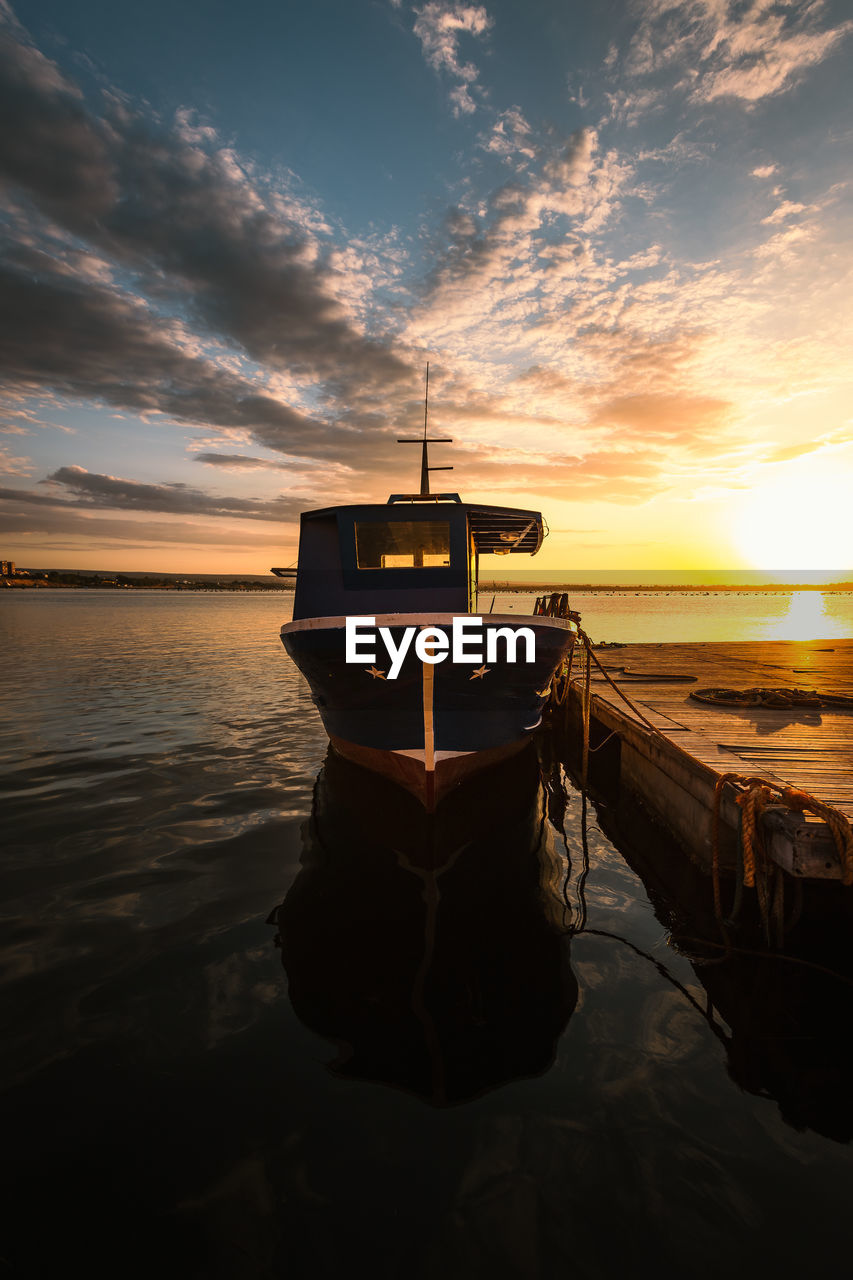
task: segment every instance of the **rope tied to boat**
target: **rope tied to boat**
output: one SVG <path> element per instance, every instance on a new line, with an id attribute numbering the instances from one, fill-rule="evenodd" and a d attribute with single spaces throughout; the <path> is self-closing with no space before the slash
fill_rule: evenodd
<path id="1" fill-rule="evenodd" d="M 552 705 L 558 708 L 567 702 L 569 693 L 574 652 L 574 643 L 568 655 L 552 678 L 549 693 L 549 699 Z"/>

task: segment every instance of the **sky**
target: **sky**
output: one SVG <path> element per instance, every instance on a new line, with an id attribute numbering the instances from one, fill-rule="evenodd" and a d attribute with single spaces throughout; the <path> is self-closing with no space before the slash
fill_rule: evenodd
<path id="1" fill-rule="evenodd" d="M 24 566 L 256 574 L 296 561 L 299 511 L 417 489 L 420 453 L 395 442 L 422 429 L 425 364 L 430 363 L 430 431 L 454 442 L 433 446 L 432 463 L 455 468 L 432 478 L 469 500 L 541 509 L 551 531 L 537 559 L 518 568 L 563 571 L 826 570 L 849 576 L 853 561 L 853 318 L 851 200 L 853 14 L 846 0 L 494 0 L 484 4 L 401 0 L 153 0 L 127 7 L 110 0 L 0 0 L 0 273 L 0 552 Z"/>

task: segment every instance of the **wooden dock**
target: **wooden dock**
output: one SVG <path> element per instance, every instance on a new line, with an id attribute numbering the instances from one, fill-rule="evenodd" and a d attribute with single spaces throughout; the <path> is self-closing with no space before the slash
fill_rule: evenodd
<path id="1" fill-rule="evenodd" d="M 593 664 L 591 692 L 591 765 L 595 770 L 597 749 L 613 768 L 615 744 L 620 783 L 633 790 L 676 836 L 698 864 L 708 871 L 711 858 L 711 816 L 717 779 L 726 772 L 759 777 L 778 787 L 796 788 L 837 809 L 853 824 L 853 707 L 721 707 L 693 700 L 691 690 L 714 688 L 782 688 L 853 697 L 853 640 L 646 644 L 598 647 L 594 656 L 657 732 L 646 727 Z M 835 840 L 822 819 L 775 805 L 767 810 L 763 822 L 769 856 L 791 874 L 805 878 L 840 879 L 843 871 Z M 725 791 L 721 811 L 721 849 L 724 867 L 735 864 L 739 812 L 730 788 Z M 580 718 L 582 675 L 574 666 L 569 706 L 572 717 Z"/>

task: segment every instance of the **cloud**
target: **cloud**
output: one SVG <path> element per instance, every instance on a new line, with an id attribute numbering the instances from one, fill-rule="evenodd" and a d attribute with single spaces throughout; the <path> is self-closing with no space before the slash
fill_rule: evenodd
<path id="1" fill-rule="evenodd" d="M 31 475 L 35 468 L 30 458 L 12 455 L 7 449 L 0 447 L 0 475 L 19 477 L 25 477 Z"/>
<path id="2" fill-rule="evenodd" d="M 660 248 L 650 243 L 619 260 L 595 245 L 635 181 L 633 167 L 588 127 L 537 136 L 518 106 L 501 113 L 479 144 L 513 166 L 512 178 L 478 203 L 451 207 L 434 245 L 433 266 L 412 305 L 393 292 L 404 262 L 398 244 L 347 243 L 295 186 L 276 184 L 223 145 L 212 126 L 184 107 L 168 125 L 113 92 L 95 106 L 21 35 L 12 33 L 8 104 L 16 138 L 1 155 L 13 183 L 9 217 L 19 240 L 0 277 L 8 310 L 0 326 L 3 382 L 19 402 L 39 391 L 205 426 L 222 437 L 197 460 L 217 470 L 269 469 L 312 492 L 351 494 L 354 472 L 369 470 L 371 486 L 399 487 L 400 460 L 393 437 L 417 419 L 418 350 L 452 351 L 436 384 L 444 421 L 465 424 L 471 473 L 508 485 L 510 473 L 492 464 L 496 447 L 480 433 L 524 431 L 534 421 L 544 451 L 562 459 L 567 399 L 584 448 L 577 455 L 596 457 L 599 437 L 632 427 L 627 417 L 609 425 L 597 414 L 608 396 L 618 419 L 621 390 L 612 362 L 631 342 L 626 332 L 604 351 L 586 338 L 630 314 L 645 323 L 674 296 L 675 285 L 655 296 L 655 275 L 669 270 Z M 492 21 L 482 6 L 432 2 L 416 9 L 416 30 L 429 65 L 474 99 L 478 72 L 461 58 L 461 41 L 485 37 Z M 77 477 L 68 499 L 78 504 L 156 502 L 187 511 L 202 500 L 187 490 L 127 488 Z M 540 369 L 539 380 L 484 393 L 496 356 Z M 649 492 L 653 480 L 626 454 L 625 493 Z M 571 473 L 584 492 L 616 479 L 595 469 Z M 237 440 L 273 450 L 283 461 L 269 463 L 233 448 Z M 672 438 L 666 414 L 657 426 L 634 405 L 650 438 Z M 57 144 L 52 169 L 40 159 L 45 130 Z M 548 486 L 550 469 L 530 463 L 526 471 Z M 638 272 L 653 273 L 641 287 L 632 283 Z"/>
<path id="3" fill-rule="evenodd" d="M 683 394 L 620 394 L 605 400 L 595 411 L 592 420 L 595 424 L 614 428 L 620 441 L 652 439 L 690 447 L 720 439 L 720 431 L 731 419 L 734 405 L 721 398 Z"/>
<path id="4" fill-rule="evenodd" d="M 847 448 L 853 446 L 853 433 L 850 429 L 842 427 L 802 441 L 785 446 L 778 446 L 766 454 L 766 461 L 772 463 L 782 462 L 829 449 Z"/>
<path id="5" fill-rule="evenodd" d="M 416 19 L 413 30 L 420 41 L 424 57 L 431 68 L 453 82 L 449 95 L 455 116 L 471 114 L 478 108 L 472 93 L 478 78 L 478 70 L 471 62 L 462 62 L 459 47 L 462 36 L 483 37 L 492 26 L 492 20 L 484 7 L 474 4 L 446 3 L 441 0 L 430 0 L 421 8 L 415 8 Z"/>
<path id="6" fill-rule="evenodd" d="M 268 533 L 256 526 L 243 533 L 235 522 L 221 528 L 214 521 L 184 517 L 172 520 L 157 520 L 148 515 L 143 518 L 131 515 L 114 517 L 105 512 L 77 509 L 76 504 L 36 506 L 5 500 L 4 491 L 0 490 L 0 537 L 16 539 L 23 554 L 37 554 L 36 564 L 47 565 L 51 553 L 62 554 L 67 564 L 67 552 L 91 552 L 94 545 L 103 559 L 112 550 L 123 553 L 130 550 L 150 548 L 159 554 L 167 546 L 196 547 L 204 550 L 220 547 L 230 552 L 242 549 L 258 552 L 262 549 L 280 554 L 284 536 L 280 528 Z"/>
<path id="7" fill-rule="evenodd" d="M 560 151 L 545 164 L 543 173 L 546 179 L 557 188 L 576 187 L 583 183 L 588 177 L 592 168 L 592 159 L 597 143 L 597 137 L 593 130 L 586 128 L 574 131 Z"/>
<path id="8" fill-rule="evenodd" d="M 327 498 L 330 492 L 338 492 L 353 481 L 353 468 L 334 459 L 324 458 L 290 457 L 283 461 L 242 454 L 213 451 L 202 451 L 194 455 L 193 461 L 212 468 L 237 474 L 249 471 L 283 472 L 289 477 L 289 486 L 302 485 L 306 491 L 318 493 Z"/>
<path id="9" fill-rule="evenodd" d="M 804 246 L 814 238 L 815 232 L 814 228 L 802 225 L 794 225 L 783 230 L 774 235 L 768 240 L 755 247 L 754 256 L 758 258 L 785 260 L 800 252 Z"/>
<path id="10" fill-rule="evenodd" d="M 766 456 L 766 462 L 781 462 L 795 459 L 816 451 L 822 447 L 819 443 L 809 441 L 793 445 L 775 448 Z"/>
<path id="11" fill-rule="evenodd" d="M 501 113 L 495 122 L 490 133 L 482 135 L 479 140 L 479 145 L 484 151 L 500 157 L 509 164 L 522 168 L 536 156 L 536 149 L 533 144 L 531 128 L 518 107 L 514 107 Z"/>
<path id="12" fill-rule="evenodd" d="M 118 407 L 144 413 L 157 412 L 178 420 L 246 428 L 274 448 L 333 454 L 346 445 L 347 432 L 312 419 L 264 392 L 256 382 L 220 368 L 213 360 L 187 353 L 160 315 L 141 301 L 118 292 L 80 283 L 54 271 L 52 261 L 43 255 L 28 255 L 17 268 L 0 268 L 0 292 L 5 300 L 0 316 L 1 381 L 7 392 L 22 395 L 47 388 L 74 398 L 101 400 Z"/>
<path id="13" fill-rule="evenodd" d="M 589 238 L 600 231 L 615 214 L 633 170 L 612 151 L 601 153 L 596 130 L 581 128 L 567 137 L 552 135 L 537 153 L 537 165 L 493 191 L 476 209 L 455 206 L 448 211 L 440 238 L 435 238 L 432 255 L 434 265 L 417 305 L 410 308 L 409 321 L 400 337 L 431 348 L 451 341 L 458 347 L 462 333 L 482 356 L 498 341 L 505 349 L 519 343 L 536 344 L 541 338 L 543 317 L 566 302 L 577 280 L 591 265 Z"/>
<path id="14" fill-rule="evenodd" d="M 237 454 L 226 454 L 208 451 L 195 454 L 194 461 L 210 466 L 232 471 L 277 470 L 288 471 L 292 470 L 292 464 L 273 460 Z"/>
<path id="15" fill-rule="evenodd" d="M 555 450 L 540 455 L 508 448 L 492 453 L 491 457 L 481 453 L 476 459 L 476 473 L 481 483 L 487 485 L 491 492 L 513 494 L 513 501 L 520 501 L 519 494 L 527 492 L 545 497 L 565 499 L 568 494 L 573 502 L 610 502 L 622 504 L 643 503 L 670 487 L 671 482 L 661 472 L 661 453 L 654 447 L 634 448 L 589 449 L 575 455 Z"/>
<path id="16" fill-rule="evenodd" d="M 763 225 L 775 225 L 779 224 L 789 217 L 803 212 L 807 210 L 807 206 L 803 204 L 789 201 L 783 201 L 773 212 L 761 220 Z"/>
<path id="17" fill-rule="evenodd" d="M 724 97 L 732 97 L 748 102 L 754 102 L 790 88 L 806 70 L 823 62 L 853 29 L 853 22 L 846 22 L 833 29 L 810 31 L 807 26 L 812 12 L 822 6 L 807 6 L 800 23 L 795 18 L 789 27 L 784 13 L 768 5 L 756 3 L 743 21 L 731 20 L 720 24 L 705 56 L 712 66 L 702 77 L 696 95 L 699 100 L 708 101 Z"/>
<path id="18" fill-rule="evenodd" d="M 630 89 L 620 87 L 604 95 L 609 107 L 609 114 L 612 120 L 628 127 L 635 127 L 648 118 L 651 113 L 660 110 L 665 102 L 664 95 L 656 88 L 641 88 L 633 84 Z"/>
<path id="19" fill-rule="evenodd" d="M 288 189 L 256 173 L 187 110 L 180 110 L 171 127 L 116 94 L 106 92 L 97 108 L 87 101 L 79 87 L 36 49 L 18 27 L 0 14 L 0 107 L 5 121 L 0 141 L 0 172 L 7 185 L 7 215 L 19 244 L 52 260 L 54 275 L 65 274 L 81 293 L 90 286 L 93 306 L 101 305 L 99 287 L 134 278 L 126 309 L 143 296 L 163 314 L 191 324 L 202 342 L 206 334 L 272 370 L 338 389 L 353 381 L 390 385 L 409 381 L 413 373 L 386 340 L 369 336 L 365 326 L 371 310 L 370 292 L 392 276 L 376 270 L 367 248 L 342 254 L 320 212 Z M 17 263 L 28 270 L 22 252 Z"/>
<path id="20" fill-rule="evenodd" d="M 41 202 L 51 211 L 72 213 L 75 223 L 82 226 L 112 208 L 119 196 L 115 168 L 110 156 L 110 133 L 105 124 L 90 117 L 79 88 L 65 77 L 56 66 L 31 45 L 17 23 L 0 10 L 0 111 L 7 125 L 0 133 L 0 172 L 24 189 L 37 191 Z"/>
<path id="21" fill-rule="evenodd" d="M 10 403 L 0 405 L 0 433 L 10 435 L 25 435 L 30 434 L 33 428 L 41 428 L 48 426 L 55 430 L 63 431 L 68 434 L 75 434 L 74 429 L 65 425 L 52 422 L 46 424 L 43 414 L 38 413 L 32 408 L 26 408 L 14 406 Z"/>
<path id="22" fill-rule="evenodd" d="M 224 496 L 207 493 L 183 484 L 151 484 L 90 472 L 79 466 L 63 466 L 39 483 L 48 490 L 44 493 L 31 490 L 0 490 L 0 497 L 7 501 L 37 506 L 71 508 L 78 512 L 94 509 L 120 509 L 127 512 L 159 512 L 182 516 L 235 517 L 242 519 L 284 522 L 294 521 L 305 506 L 305 497 L 286 495 L 268 500 Z"/>
<path id="23" fill-rule="evenodd" d="M 826 7 L 820 0 L 804 5 L 753 0 L 734 7 L 717 0 L 647 0 L 640 9 L 641 18 L 622 61 L 620 76 L 646 80 L 645 92 L 662 93 L 669 76 L 670 87 L 684 92 L 697 103 L 730 98 L 749 104 L 791 89 L 811 69 L 833 54 L 853 29 L 851 20 L 825 25 Z"/>

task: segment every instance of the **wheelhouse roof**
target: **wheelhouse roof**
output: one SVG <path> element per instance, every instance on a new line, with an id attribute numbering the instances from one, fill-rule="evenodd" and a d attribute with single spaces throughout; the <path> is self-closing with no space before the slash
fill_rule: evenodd
<path id="1" fill-rule="evenodd" d="M 480 554 L 537 553 L 545 536 L 541 512 L 462 502 L 454 495 L 433 495 L 419 500 L 413 495 L 408 499 L 401 495 L 396 496 L 386 504 L 364 504 L 330 507 L 303 512 L 302 518 L 306 520 L 319 519 L 345 514 L 358 518 L 384 519 L 390 522 L 409 520 L 413 509 L 438 517 L 439 512 L 464 511 L 467 515 L 470 531 L 475 547 Z"/>

